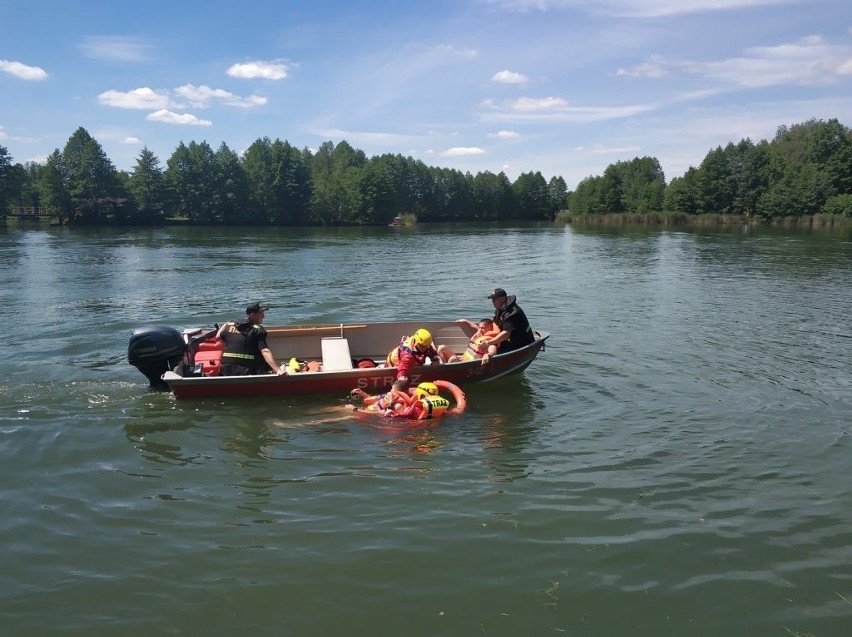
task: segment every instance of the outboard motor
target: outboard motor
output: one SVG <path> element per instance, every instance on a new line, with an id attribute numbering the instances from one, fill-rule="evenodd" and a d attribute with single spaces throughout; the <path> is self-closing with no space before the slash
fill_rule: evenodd
<path id="1" fill-rule="evenodd" d="M 163 373 L 176 367 L 180 362 L 187 349 L 187 344 L 179 331 L 173 328 L 164 326 L 144 326 L 133 331 L 128 346 L 128 362 L 144 374 L 148 379 L 152 389 L 167 390 L 169 386 L 160 379 Z"/>

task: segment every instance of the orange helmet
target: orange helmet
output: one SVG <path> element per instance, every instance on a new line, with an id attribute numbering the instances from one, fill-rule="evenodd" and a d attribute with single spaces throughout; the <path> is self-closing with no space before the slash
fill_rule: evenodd
<path id="1" fill-rule="evenodd" d="M 423 346 L 421 347 L 428 348 L 432 343 L 432 335 L 428 330 L 421 328 L 416 331 L 411 338 L 412 345 L 416 347 Z"/>
<path id="2" fill-rule="evenodd" d="M 416 392 L 416 396 L 418 400 L 426 397 L 439 395 L 439 389 L 435 383 L 429 382 L 421 382 L 417 387 Z"/>

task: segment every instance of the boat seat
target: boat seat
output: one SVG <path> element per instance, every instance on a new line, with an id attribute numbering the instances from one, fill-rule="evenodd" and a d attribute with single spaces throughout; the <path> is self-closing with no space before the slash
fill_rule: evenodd
<path id="1" fill-rule="evenodd" d="M 322 337 L 321 342 L 323 371 L 332 371 L 349 370 L 353 369 L 348 339 L 341 337 Z"/>

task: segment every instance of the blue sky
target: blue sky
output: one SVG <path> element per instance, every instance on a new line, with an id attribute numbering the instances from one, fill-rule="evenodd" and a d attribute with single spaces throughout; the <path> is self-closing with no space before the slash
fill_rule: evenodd
<path id="1" fill-rule="evenodd" d="M 744 138 L 772 139 L 778 126 L 833 117 L 852 127 L 852 1 L 820 0 L 495 0 L 331 2 L 251 1 L 50 1 L 0 2 L 0 142 L 17 162 L 42 161 L 81 125 L 98 140 L 118 169 L 131 170 L 145 145 L 164 163 L 180 142 L 206 141 L 215 149 L 223 142 L 240 154 L 259 137 L 279 138 L 301 148 L 345 140 L 370 156 L 386 153 L 409 155 L 428 164 L 470 171 L 504 171 L 513 181 L 521 172 L 540 171 L 547 179 L 560 174 L 572 189 L 585 176 L 602 174 L 607 165 L 639 156 L 658 157 L 668 180 L 699 164 L 711 148 Z"/>

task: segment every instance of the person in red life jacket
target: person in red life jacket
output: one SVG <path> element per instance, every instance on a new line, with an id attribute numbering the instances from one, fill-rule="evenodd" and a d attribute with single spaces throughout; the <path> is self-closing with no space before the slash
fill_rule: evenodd
<path id="1" fill-rule="evenodd" d="M 420 420 L 437 419 L 450 413 L 451 405 L 450 401 L 439 394 L 439 388 L 435 383 L 429 382 L 423 382 L 418 385 L 415 392 L 414 401 L 409 405 L 390 415 L 393 417 L 406 418 L 416 420 Z"/>
<path id="2" fill-rule="evenodd" d="M 489 296 L 495 309 L 494 322 L 501 331 L 488 341 L 487 345 L 496 345 L 499 353 L 515 350 L 534 342 L 535 337 L 525 313 L 517 304 L 515 295 L 508 295 L 504 289 L 496 288 Z"/>
<path id="3" fill-rule="evenodd" d="M 433 382 L 422 382 L 415 387 L 405 391 L 403 381 L 396 381 L 389 392 L 373 396 L 358 388 L 352 389 L 351 396 L 362 398 L 364 407 L 354 407 L 354 411 L 359 412 L 363 415 L 375 415 L 390 419 L 425 420 L 435 419 L 451 414 L 461 414 L 466 408 L 467 401 L 464 392 L 457 386 L 447 381 L 437 380 Z M 441 388 L 450 393 L 455 403 L 454 407 L 450 400 L 440 395 Z"/>
<path id="4" fill-rule="evenodd" d="M 410 405 L 414 399 L 414 395 L 413 391 L 406 391 L 406 383 L 400 379 L 394 382 L 390 391 L 382 394 L 374 395 L 370 395 L 360 388 L 356 388 L 351 391 L 351 395 L 361 399 L 364 406 L 363 411 L 379 414 L 385 416 L 393 416 Z"/>
<path id="5" fill-rule="evenodd" d="M 428 330 L 421 328 L 409 337 L 403 337 L 398 346 L 388 354 L 386 361 L 387 367 L 397 367 L 396 379 L 405 381 L 407 386 L 412 368 L 424 365 L 427 358 L 434 364 L 441 364 L 441 359 L 432 343 L 432 335 Z"/>
<path id="6" fill-rule="evenodd" d="M 246 318 L 226 323 L 221 326 L 216 335 L 226 344 L 222 357 L 222 376 L 235 376 L 265 374 L 272 368 L 279 376 L 287 372 L 276 362 L 267 343 L 267 334 L 265 328 L 261 325 L 267 308 L 256 302 L 248 305 L 246 309 Z"/>
<path id="7" fill-rule="evenodd" d="M 478 324 L 466 319 L 460 319 L 455 322 L 466 326 L 474 331 L 463 354 L 457 354 L 447 345 L 439 345 L 437 349 L 443 361 L 448 363 L 457 362 L 466 362 L 481 359 L 483 365 L 488 363 L 490 356 L 497 353 L 497 345 L 488 345 L 488 341 L 500 332 L 491 318 L 482 318 Z"/>

